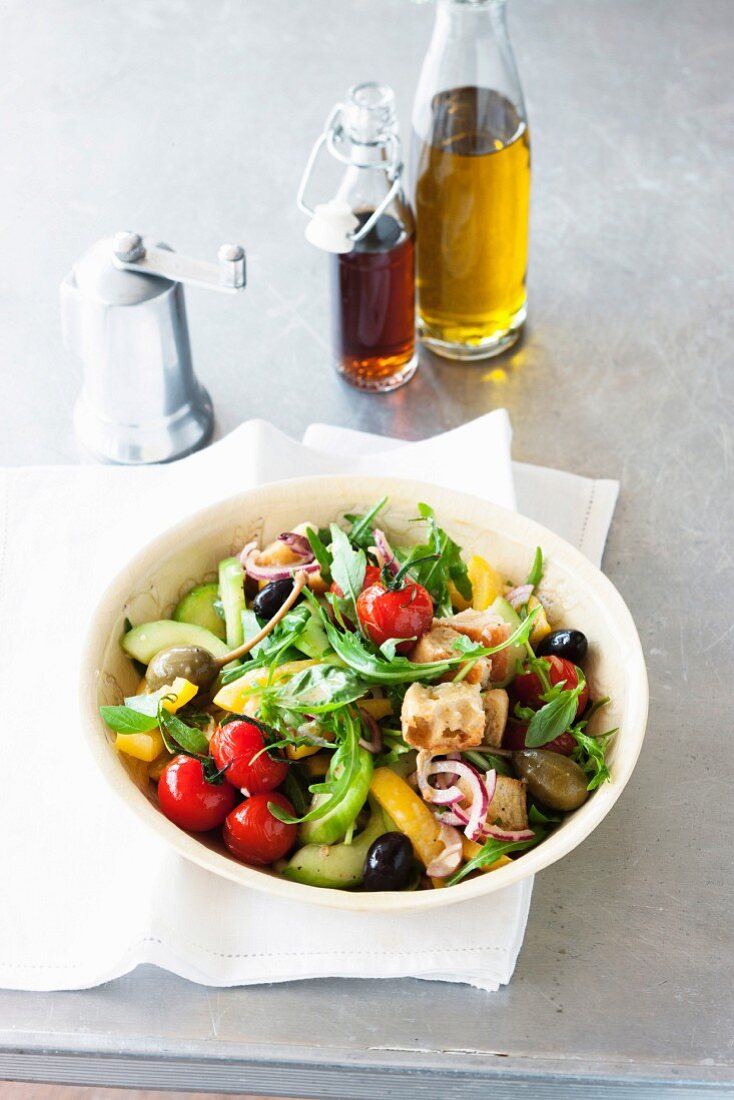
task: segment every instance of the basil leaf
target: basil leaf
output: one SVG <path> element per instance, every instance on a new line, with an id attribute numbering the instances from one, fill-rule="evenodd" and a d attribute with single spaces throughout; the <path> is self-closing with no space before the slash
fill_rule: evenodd
<path id="1" fill-rule="evenodd" d="M 552 741 L 566 731 L 572 723 L 575 716 L 580 692 L 578 688 L 574 688 L 562 692 L 533 714 L 528 726 L 525 741 L 526 748 L 537 748 Z"/>
<path id="2" fill-rule="evenodd" d="M 288 680 L 278 692 L 275 700 L 278 705 L 299 713 L 310 714 L 322 714 L 355 701 L 367 693 L 369 686 L 350 669 L 337 665 L 318 665 L 304 669 Z"/>
<path id="3" fill-rule="evenodd" d="M 169 685 L 164 685 L 156 691 L 148 694 L 141 694 L 125 698 L 124 702 L 126 707 L 144 715 L 155 718 L 157 723 L 157 714 L 159 702 L 166 696 L 170 689 Z"/>
<path id="4" fill-rule="evenodd" d="M 445 881 L 448 887 L 457 883 L 473 871 L 477 870 L 496 862 L 499 857 L 509 852 L 521 850 L 534 846 L 547 835 L 544 831 L 538 830 L 533 838 L 522 841 L 502 841 L 492 838 L 485 843 L 478 854 L 469 861 L 449 878 Z"/>
<path id="5" fill-rule="evenodd" d="M 100 706 L 100 714 L 107 725 L 116 732 L 126 734 L 148 732 L 156 728 L 158 724 L 157 717 L 145 714 L 128 706 Z"/>
<path id="6" fill-rule="evenodd" d="M 167 745 L 169 741 L 179 746 L 188 754 L 198 756 L 208 755 L 209 749 L 209 744 L 205 736 L 197 729 L 188 726 L 167 710 L 160 703 L 158 711 L 158 723 Z"/>
<path id="7" fill-rule="evenodd" d="M 534 560 L 530 572 L 527 577 L 526 584 L 530 585 L 535 589 L 542 579 L 544 562 L 543 557 L 543 552 L 541 547 L 537 547 L 535 553 Z"/>
<path id="8" fill-rule="evenodd" d="M 343 593 L 343 601 L 348 617 L 357 622 L 356 603 L 363 586 L 366 567 L 366 557 L 363 549 L 355 550 L 345 532 L 335 524 L 331 524 L 332 547 L 333 558 L 331 569 L 332 577 Z"/>

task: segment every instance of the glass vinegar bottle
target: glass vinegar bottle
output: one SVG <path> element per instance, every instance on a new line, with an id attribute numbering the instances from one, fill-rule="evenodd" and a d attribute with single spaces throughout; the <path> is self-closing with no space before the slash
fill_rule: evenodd
<path id="1" fill-rule="evenodd" d="M 403 164 L 392 88 L 381 83 L 367 82 L 350 87 L 344 102 L 336 107 L 312 153 L 299 192 L 299 207 L 314 217 L 306 233 L 310 241 L 333 253 L 330 257 L 332 344 L 335 369 L 354 387 L 375 392 L 390 391 L 408 382 L 418 365 L 415 344 L 415 231 L 413 214 L 403 189 Z M 334 199 L 312 211 L 302 198 L 321 145 L 346 167 Z"/>
<path id="2" fill-rule="evenodd" d="M 424 64 L 414 104 L 412 161 L 417 239 L 418 332 L 423 342 L 438 354 L 455 359 L 483 359 L 501 352 L 516 342 L 527 313 L 526 281 L 530 185 L 530 142 L 522 91 L 506 27 L 506 0 L 438 0 L 434 32 Z"/>

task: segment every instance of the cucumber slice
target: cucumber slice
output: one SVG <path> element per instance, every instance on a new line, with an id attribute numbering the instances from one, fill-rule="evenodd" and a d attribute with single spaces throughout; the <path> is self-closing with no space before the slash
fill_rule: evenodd
<path id="1" fill-rule="evenodd" d="M 521 621 L 516 611 L 503 597 L 497 597 L 491 606 L 489 610 L 510 625 L 513 632 L 520 626 Z M 495 687 L 505 687 L 515 679 L 517 662 L 523 662 L 526 656 L 525 646 L 514 644 L 508 648 L 508 676 L 502 681 L 491 684 Z"/>
<path id="2" fill-rule="evenodd" d="M 121 640 L 121 646 L 127 655 L 147 665 L 158 652 L 173 646 L 200 646 L 208 651 L 215 657 L 222 657 L 229 651 L 229 647 L 219 638 L 207 629 L 194 624 L 169 620 L 160 620 L 139 625 L 128 631 Z"/>
<path id="3" fill-rule="evenodd" d="M 319 619 L 311 608 L 310 616 L 302 633 L 294 643 L 295 647 L 308 657 L 316 659 L 322 657 L 330 648 L 329 642 L 324 629 Z"/>
<path id="4" fill-rule="evenodd" d="M 217 612 L 214 605 L 219 599 L 219 588 L 217 583 L 210 583 L 196 586 L 187 593 L 180 601 L 174 610 L 172 617 L 175 621 L 193 624 L 203 627 L 224 641 L 225 637 L 225 622 Z"/>
<path id="5" fill-rule="evenodd" d="M 244 636 L 241 613 L 246 607 L 244 588 L 244 570 L 239 560 L 233 556 L 220 562 L 219 567 L 219 591 L 225 617 L 225 638 L 229 649 L 234 649 L 243 644 Z"/>
<path id="6" fill-rule="evenodd" d="M 332 845 L 308 844 L 295 853 L 282 871 L 283 876 L 293 881 L 313 886 L 341 889 L 358 886 L 362 880 L 365 860 L 371 844 L 388 830 L 380 808 L 373 805 L 370 819 L 365 829 L 350 845 L 342 843 Z"/>
<path id="7" fill-rule="evenodd" d="M 373 773 L 373 756 L 361 746 L 358 750 L 358 766 L 350 787 L 337 807 L 326 812 L 323 817 L 303 822 L 298 829 L 303 842 L 318 845 L 331 845 L 342 839 L 366 802 Z M 313 806 L 321 804 L 330 797 L 328 793 L 316 793 L 314 799 Z"/>

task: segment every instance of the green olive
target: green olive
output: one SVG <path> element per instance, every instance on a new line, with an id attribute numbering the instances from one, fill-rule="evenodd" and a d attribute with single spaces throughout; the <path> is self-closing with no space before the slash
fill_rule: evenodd
<path id="1" fill-rule="evenodd" d="M 587 787 L 588 779 L 581 767 L 569 758 L 555 752 L 539 749 L 526 749 L 512 753 L 512 761 L 518 775 L 525 780 L 530 793 L 548 808 L 563 811 L 570 811 L 578 808 L 587 800 L 589 793 Z"/>
<path id="2" fill-rule="evenodd" d="M 165 685 L 170 685 L 177 677 L 181 677 L 196 685 L 201 689 L 207 689 L 212 685 L 220 670 L 215 660 L 207 650 L 199 646 L 179 646 L 162 650 L 156 654 L 148 666 L 146 673 L 146 680 L 150 689 L 155 690 Z"/>

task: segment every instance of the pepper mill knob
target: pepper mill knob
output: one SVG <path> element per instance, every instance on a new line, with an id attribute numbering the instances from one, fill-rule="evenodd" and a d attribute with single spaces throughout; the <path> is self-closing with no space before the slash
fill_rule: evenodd
<path id="1" fill-rule="evenodd" d="M 230 293 L 245 289 L 245 252 L 239 245 L 226 245 L 219 249 L 216 263 L 196 260 L 174 252 L 166 245 L 125 230 L 94 244 L 77 262 L 60 286 L 64 345 L 83 360 L 83 386 L 74 412 L 75 430 L 82 447 L 101 461 L 133 465 L 166 462 L 191 453 L 208 442 L 213 431 L 213 412 L 210 397 L 195 375 L 191 355 L 183 286 L 184 282 Z"/>

